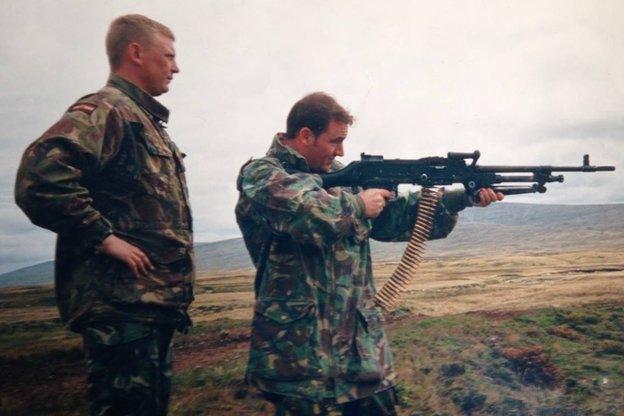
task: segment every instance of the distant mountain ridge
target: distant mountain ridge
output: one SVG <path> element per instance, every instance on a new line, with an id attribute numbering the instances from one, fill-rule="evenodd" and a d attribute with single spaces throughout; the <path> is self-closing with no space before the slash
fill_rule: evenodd
<path id="1" fill-rule="evenodd" d="M 460 213 L 460 219 L 456 228 L 448 238 L 429 242 L 426 257 L 483 255 L 484 253 L 518 251 L 538 252 L 544 250 L 569 249 L 592 246 L 611 245 L 621 243 L 624 249 L 624 204 L 592 205 L 549 205 L 506 203 L 500 203 L 484 209 L 467 209 Z M 195 244 L 197 267 L 199 272 L 222 270 L 249 269 L 252 265 L 241 237 L 215 242 Z M 53 261 L 48 261 L 0 275 L 0 286 L 34 285 L 49 284 L 53 282 Z M 371 248 L 374 261 L 399 260 L 406 243 L 383 243 L 372 241 Z"/>

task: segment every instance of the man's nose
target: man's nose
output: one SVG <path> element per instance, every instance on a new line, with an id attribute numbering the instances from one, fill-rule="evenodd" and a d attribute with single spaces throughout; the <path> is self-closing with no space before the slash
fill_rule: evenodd
<path id="1" fill-rule="evenodd" d="M 176 62 L 174 60 L 173 65 L 171 71 L 174 73 L 179 73 L 180 71 L 178 66 Z"/>
<path id="2" fill-rule="evenodd" d="M 344 156 L 344 152 L 343 145 L 341 144 L 336 147 L 335 154 L 336 156 L 340 156 L 340 157 Z"/>

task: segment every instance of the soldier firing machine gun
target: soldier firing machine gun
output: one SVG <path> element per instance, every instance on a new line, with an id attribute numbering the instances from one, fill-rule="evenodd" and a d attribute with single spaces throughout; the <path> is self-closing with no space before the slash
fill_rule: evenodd
<path id="1" fill-rule="evenodd" d="M 553 172 L 584 172 L 615 171 L 615 166 L 591 166 L 589 160 L 589 155 L 584 155 L 582 166 L 480 166 L 476 165 L 481 153 L 477 150 L 472 153 L 463 153 L 449 152 L 446 158 L 440 157 L 430 157 L 413 160 L 398 159 L 386 160 L 381 156 L 361 154 L 361 161 L 352 162 L 341 170 L 320 175 L 325 189 L 338 186 L 373 188 L 384 188 L 396 192 L 399 184 L 421 185 L 422 189 L 417 216 L 411 238 L 399 264 L 391 277 L 376 295 L 375 300 L 377 305 L 390 311 L 398 301 L 401 294 L 407 287 L 418 266 L 422 260 L 426 243 L 431 233 L 436 209 L 441 194 L 433 187 L 461 183 L 469 195 L 476 199 L 480 189 L 488 187 L 505 195 L 546 192 L 545 183 L 565 181 L 562 174 L 553 175 Z M 469 164 L 465 163 L 468 159 L 473 161 Z"/>

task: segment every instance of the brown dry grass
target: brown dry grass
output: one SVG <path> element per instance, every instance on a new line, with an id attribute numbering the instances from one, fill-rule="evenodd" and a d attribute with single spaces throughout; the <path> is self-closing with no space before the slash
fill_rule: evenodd
<path id="1" fill-rule="evenodd" d="M 458 258 L 425 259 L 404 296 L 402 303 L 414 313 L 435 316 L 448 315 L 476 311 L 511 310 L 524 310 L 550 306 L 557 307 L 572 306 L 602 301 L 620 300 L 624 298 L 624 251 L 617 246 L 597 251 L 587 249 L 568 252 L 540 252 Z M 198 277 L 197 284 L 199 294 L 193 306 L 195 318 L 199 321 L 209 321 L 226 317 L 234 319 L 250 319 L 253 301 L 252 272 L 239 272 L 205 273 Z M 396 267 L 396 262 L 375 264 L 378 289 L 386 281 Z"/>

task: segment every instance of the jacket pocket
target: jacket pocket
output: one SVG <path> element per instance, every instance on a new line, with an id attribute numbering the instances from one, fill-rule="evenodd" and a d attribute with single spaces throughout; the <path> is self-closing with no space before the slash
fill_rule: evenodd
<path id="1" fill-rule="evenodd" d="M 306 301 L 300 301 L 265 299 L 259 299 L 255 306 L 248 373 L 259 378 L 281 381 L 291 381 L 302 380 L 315 376 L 320 372 L 318 361 L 316 357 L 316 307 L 314 303 Z"/>
<path id="2" fill-rule="evenodd" d="M 378 309 L 357 309 L 356 318 L 356 326 L 352 343 L 351 353 L 348 361 L 345 379 L 354 382 L 376 382 L 381 381 L 391 368 L 391 358 L 387 341 L 383 331 L 383 317 L 381 313 Z"/>
<path id="3" fill-rule="evenodd" d="M 165 145 L 163 140 L 161 139 L 152 138 L 145 126 L 139 122 L 130 122 L 130 127 L 135 137 L 146 149 L 152 156 L 173 157 L 173 153 L 169 147 Z M 157 135 L 157 133 L 153 132 L 150 134 Z"/>
<path id="4" fill-rule="evenodd" d="M 177 184 L 177 178 L 178 170 L 173 151 L 155 131 L 148 129 L 140 123 L 131 122 L 131 128 L 138 146 L 137 147 L 139 154 L 137 155 L 138 165 L 138 169 L 134 179 L 138 193 L 150 196 L 159 200 L 170 200 L 175 197 L 180 197 L 176 194 Z"/>
<path id="5" fill-rule="evenodd" d="M 102 254 L 98 256 L 102 266 L 93 270 L 102 270 L 102 276 L 94 280 L 94 284 L 97 288 L 99 298 L 108 303 L 119 305 L 152 305 L 178 309 L 186 306 L 194 299 L 193 290 L 194 277 L 192 259 L 189 254 L 176 259 L 174 255 L 169 258 L 160 258 L 147 254 L 155 268 L 145 275 L 141 274 L 137 278 L 133 275 L 132 271 L 125 263 Z"/>

